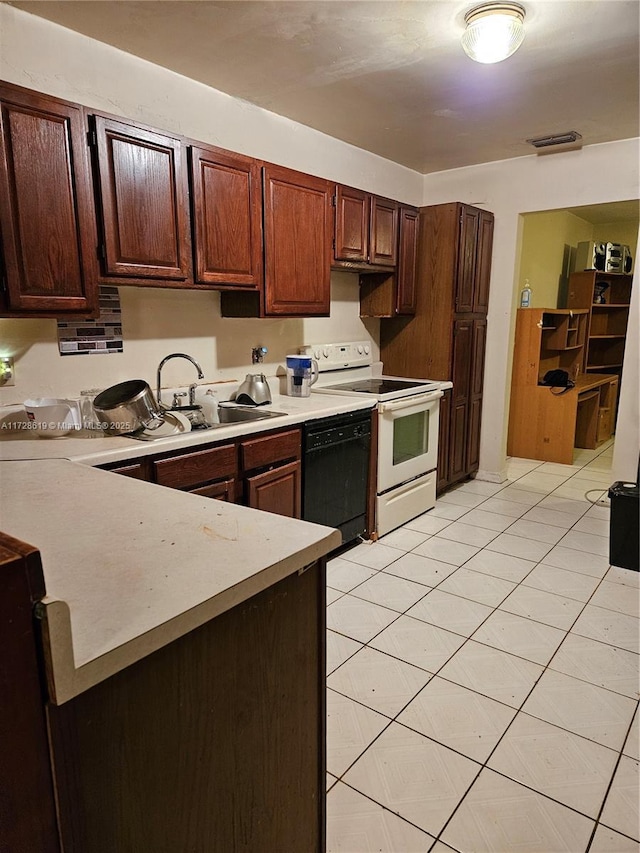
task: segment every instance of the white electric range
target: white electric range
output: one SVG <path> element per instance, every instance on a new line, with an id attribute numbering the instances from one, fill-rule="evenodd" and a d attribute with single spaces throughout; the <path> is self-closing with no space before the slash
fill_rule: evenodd
<path id="1" fill-rule="evenodd" d="M 377 452 L 376 515 L 375 536 L 381 536 L 435 506 L 436 474 L 438 450 L 439 401 L 445 389 L 452 387 L 452 382 L 377 375 L 382 365 L 373 363 L 370 341 L 305 345 L 300 352 L 313 357 L 318 362 L 318 379 L 311 392 L 352 396 L 369 395 L 375 399 L 378 416 Z"/>

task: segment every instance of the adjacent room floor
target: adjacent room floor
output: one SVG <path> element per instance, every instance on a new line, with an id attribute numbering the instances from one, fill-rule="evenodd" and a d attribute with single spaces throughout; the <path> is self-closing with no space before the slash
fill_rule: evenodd
<path id="1" fill-rule="evenodd" d="M 329 562 L 327 601 L 328 852 L 438 853 L 488 851 L 499 853 L 629 853 L 640 850 L 638 796 L 639 574 L 632 570 L 609 567 L 607 498 L 613 449 L 611 443 L 594 451 L 579 451 L 574 466 L 510 459 L 507 483 L 468 482 L 442 496 L 434 509 L 374 543 L 362 543 Z"/>

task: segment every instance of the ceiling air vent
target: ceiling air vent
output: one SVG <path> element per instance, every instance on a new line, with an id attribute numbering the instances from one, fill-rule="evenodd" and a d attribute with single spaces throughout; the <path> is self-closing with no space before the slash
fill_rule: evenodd
<path id="1" fill-rule="evenodd" d="M 526 140 L 528 144 L 530 144 L 538 150 L 545 149 L 556 146 L 570 146 L 579 147 L 582 137 L 577 131 L 571 131 L 563 133 L 534 138 Z"/>

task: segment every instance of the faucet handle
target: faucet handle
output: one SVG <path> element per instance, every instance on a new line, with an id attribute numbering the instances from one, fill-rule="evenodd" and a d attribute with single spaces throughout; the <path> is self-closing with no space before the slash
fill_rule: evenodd
<path id="1" fill-rule="evenodd" d="M 188 397 L 186 392 L 174 392 L 173 396 L 172 407 L 177 408 L 182 407 L 184 404 L 181 399 Z"/>
<path id="2" fill-rule="evenodd" d="M 252 364 L 262 363 L 265 355 L 266 355 L 268 351 L 267 347 L 261 346 L 252 348 Z"/>

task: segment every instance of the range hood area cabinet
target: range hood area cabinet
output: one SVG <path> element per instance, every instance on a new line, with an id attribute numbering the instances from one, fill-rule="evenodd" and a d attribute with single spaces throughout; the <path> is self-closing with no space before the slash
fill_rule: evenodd
<path id="1" fill-rule="evenodd" d="M 334 188 L 333 201 L 335 209 L 335 223 L 332 266 L 337 269 L 348 269 L 365 270 L 377 267 L 387 268 L 397 266 L 398 218 L 399 202 L 378 197 L 360 190 L 336 184 Z"/>
<path id="2" fill-rule="evenodd" d="M 96 254 L 96 228 L 88 148 L 86 144 L 84 111 L 81 106 L 0 82 L 0 232 L 1 236 L 0 269 L 2 284 L 0 295 L 0 315 L 20 317 L 96 316 L 98 303 L 98 264 Z"/>
<path id="3" fill-rule="evenodd" d="M 438 468 L 438 491 L 442 490 L 474 474 L 479 467 L 479 450 L 489 287 L 494 218 L 490 212 L 457 202 L 420 208 L 415 317 L 410 320 L 398 317 L 381 322 L 381 357 L 386 374 L 453 381 L 453 390 L 447 393 L 441 409 L 440 439 L 442 451 Z"/>
<path id="4" fill-rule="evenodd" d="M 418 251 L 419 211 L 415 208 L 399 205 L 398 213 L 397 268 L 384 272 L 361 272 L 360 277 L 360 317 L 388 318 L 399 316 L 412 316 L 416 310 L 416 288 Z"/>

